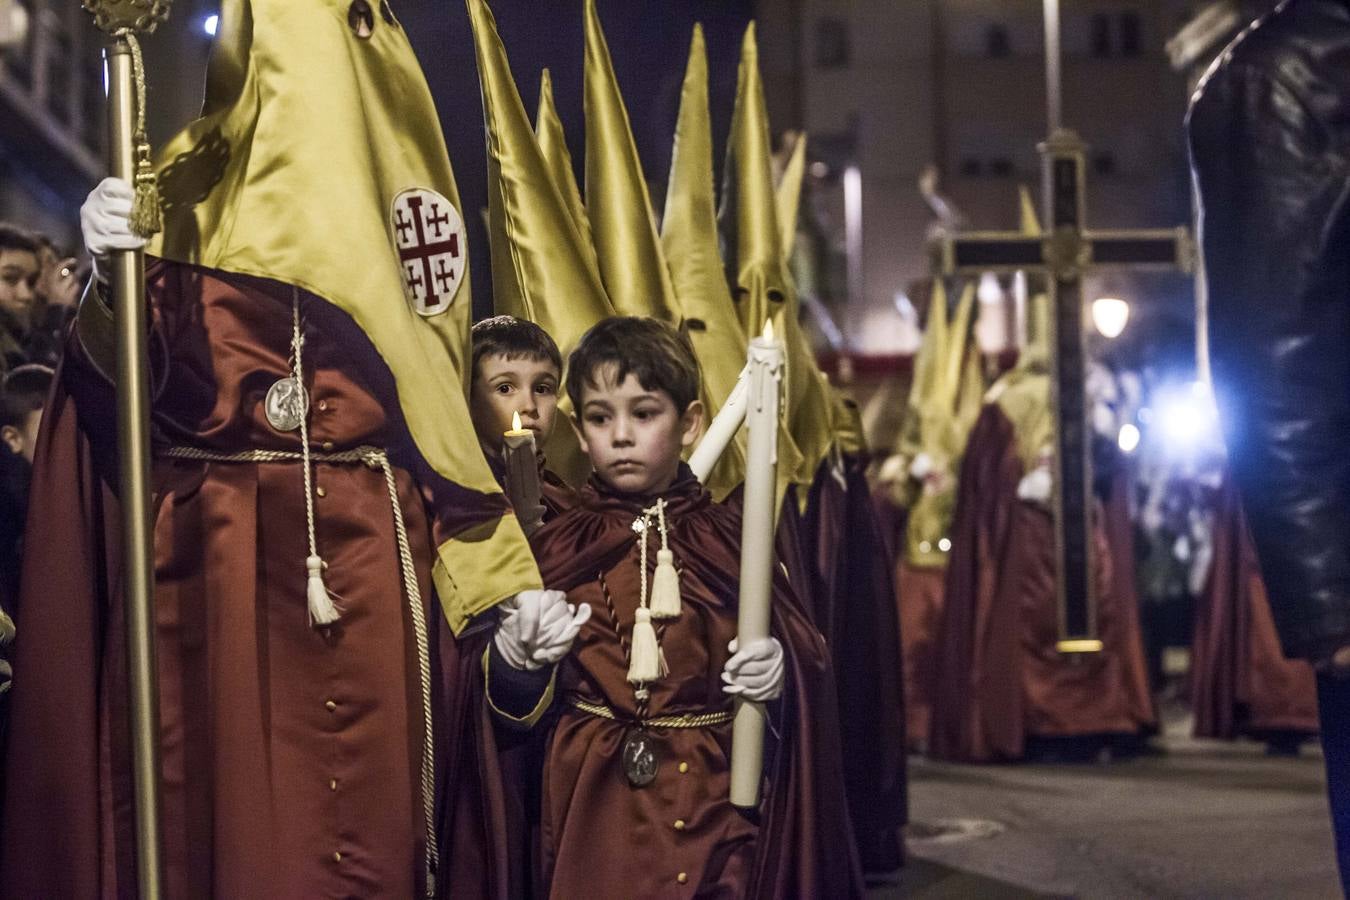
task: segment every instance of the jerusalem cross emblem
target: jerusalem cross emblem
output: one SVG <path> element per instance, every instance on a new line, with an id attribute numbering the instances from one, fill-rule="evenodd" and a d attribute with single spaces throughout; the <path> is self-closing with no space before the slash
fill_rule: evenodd
<path id="1" fill-rule="evenodd" d="M 403 191 L 394 200 L 391 212 L 391 227 L 395 241 L 406 296 L 415 311 L 422 316 L 435 316 L 450 308 L 465 274 L 467 261 L 466 233 L 464 223 L 457 209 L 447 198 L 431 190 L 416 188 Z"/>

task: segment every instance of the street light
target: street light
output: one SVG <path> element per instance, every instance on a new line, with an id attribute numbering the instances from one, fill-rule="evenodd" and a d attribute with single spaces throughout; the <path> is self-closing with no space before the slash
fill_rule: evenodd
<path id="1" fill-rule="evenodd" d="M 1092 316 L 1094 324 L 1099 333 L 1109 339 L 1115 339 L 1123 332 L 1130 318 L 1130 308 L 1128 303 L 1122 299 L 1110 297 L 1103 297 L 1094 301 L 1092 305 Z"/>

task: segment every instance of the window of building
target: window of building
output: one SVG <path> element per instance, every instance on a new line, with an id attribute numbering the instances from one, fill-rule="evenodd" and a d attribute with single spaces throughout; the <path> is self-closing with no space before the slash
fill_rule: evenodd
<path id="1" fill-rule="evenodd" d="M 1099 14 L 1092 15 L 1090 26 L 1089 48 L 1092 56 L 1096 58 L 1108 58 L 1113 56 L 1113 47 L 1111 23 L 1111 17 L 1106 14 Z"/>
<path id="2" fill-rule="evenodd" d="M 1140 15 L 1136 12 L 1126 12 L 1120 14 L 1118 21 L 1120 54 L 1125 57 L 1140 57 L 1143 51 L 1142 26 Z"/>
<path id="3" fill-rule="evenodd" d="M 1094 173 L 1100 176 L 1110 176 L 1115 174 L 1117 170 L 1117 165 L 1115 155 L 1108 151 L 1101 151 L 1094 154 L 1092 158 L 1092 166 Z"/>
<path id="4" fill-rule="evenodd" d="M 1007 26 L 1002 24 L 992 24 L 985 29 L 985 55 L 990 58 L 1006 58 L 1012 54 L 1011 40 Z"/>
<path id="5" fill-rule="evenodd" d="M 848 67 L 850 60 L 850 50 L 847 24 L 843 19 L 828 17 L 817 21 L 815 29 L 815 63 L 818 68 L 827 69 Z"/>

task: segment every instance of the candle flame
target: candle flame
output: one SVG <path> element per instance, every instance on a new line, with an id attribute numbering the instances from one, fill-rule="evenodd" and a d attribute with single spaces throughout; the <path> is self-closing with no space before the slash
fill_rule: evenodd
<path id="1" fill-rule="evenodd" d="M 762 334 L 763 339 L 767 341 L 773 341 L 775 337 L 773 324 L 771 319 L 766 319 L 766 320 Z"/>
<path id="2" fill-rule="evenodd" d="M 513 412 L 512 425 L 512 431 L 522 431 L 522 423 L 519 411 Z"/>

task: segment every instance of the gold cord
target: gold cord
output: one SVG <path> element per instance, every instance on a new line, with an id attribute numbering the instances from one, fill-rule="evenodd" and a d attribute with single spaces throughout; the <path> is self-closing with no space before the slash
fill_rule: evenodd
<path id="1" fill-rule="evenodd" d="M 136 124 L 133 139 L 135 143 L 136 165 L 133 204 L 129 219 L 131 230 L 141 237 L 148 238 L 162 230 L 161 203 L 146 126 L 146 79 L 142 51 L 135 30 L 123 27 L 114 33 L 114 37 L 126 40 L 131 53 L 136 95 Z"/>
<path id="2" fill-rule="evenodd" d="M 731 723 L 736 715 L 731 709 L 697 714 L 685 714 L 636 719 L 636 723 L 644 727 L 653 728 L 695 729 Z M 572 695 L 567 698 L 567 702 L 571 707 L 590 715 L 612 721 L 628 721 L 620 717 L 610 706 L 590 702 L 578 696 Z"/>

